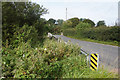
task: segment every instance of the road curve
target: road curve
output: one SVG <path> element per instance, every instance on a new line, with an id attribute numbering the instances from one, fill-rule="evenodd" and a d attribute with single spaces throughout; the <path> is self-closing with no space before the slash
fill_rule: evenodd
<path id="1" fill-rule="evenodd" d="M 89 54 L 94 53 L 98 53 L 100 56 L 100 62 L 99 60 L 100 64 L 99 62 L 100 66 L 102 66 L 107 69 L 111 70 L 118 69 L 118 49 L 120 49 L 120 47 L 110 45 L 106 45 L 92 42 L 85 41 L 81 41 L 76 39 L 69 38 L 65 36 L 61 35 L 52 35 L 57 38 L 61 38 L 63 40 L 67 42 L 67 41 L 71 41 L 73 44 L 77 44 L 76 43 L 80 46 L 81 46 L 82 49 L 88 53 L 91 53 Z"/>

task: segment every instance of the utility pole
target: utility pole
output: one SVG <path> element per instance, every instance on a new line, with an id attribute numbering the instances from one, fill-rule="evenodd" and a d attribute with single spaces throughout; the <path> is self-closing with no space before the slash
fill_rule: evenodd
<path id="1" fill-rule="evenodd" d="M 120 0 L 118 3 L 118 26 L 120 26 Z"/>
<path id="2" fill-rule="evenodd" d="M 67 19 L 67 7 L 66 9 L 66 21 Z"/>

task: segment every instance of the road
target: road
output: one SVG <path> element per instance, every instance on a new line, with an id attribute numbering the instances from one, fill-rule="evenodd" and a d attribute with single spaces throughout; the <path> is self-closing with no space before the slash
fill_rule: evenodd
<path id="1" fill-rule="evenodd" d="M 118 69 L 118 49 L 120 49 L 120 47 L 110 45 L 106 45 L 92 42 L 85 41 L 81 41 L 76 39 L 69 38 L 65 36 L 61 35 L 53 35 L 54 37 L 59 38 L 60 38 L 66 42 L 69 41 L 73 43 L 73 44 L 77 44 L 76 43 L 85 51 L 90 54 L 93 53 L 98 53 L 100 56 L 100 61 L 99 62 L 100 66 L 104 67 L 106 69 L 110 70 L 114 70 Z"/>

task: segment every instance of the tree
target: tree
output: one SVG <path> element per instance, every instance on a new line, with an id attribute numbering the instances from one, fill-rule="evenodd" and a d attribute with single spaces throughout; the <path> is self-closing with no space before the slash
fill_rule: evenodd
<path id="1" fill-rule="evenodd" d="M 79 30 L 83 30 L 87 28 L 91 28 L 91 25 L 89 23 L 85 23 L 81 22 L 76 26 L 76 28 L 79 32 Z"/>
<path id="2" fill-rule="evenodd" d="M 17 24 L 21 26 L 22 26 L 26 23 L 29 25 L 35 24 L 33 23 L 36 22 L 39 18 L 40 20 L 40 16 L 47 13 L 47 9 L 43 8 L 44 7 L 39 5 L 39 4 L 28 2 L 3 2 L 2 5 L 2 19 L 3 23 L 12 24 L 12 25 Z"/>
<path id="3" fill-rule="evenodd" d="M 80 18 L 79 22 L 80 21 L 84 21 L 84 18 Z"/>
<path id="4" fill-rule="evenodd" d="M 49 24 L 55 24 L 56 20 L 52 18 L 51 17 L 48 21 Z"/>
<path id="5" fill-rule="evenodd" d="M 60 25 L 61 26 L 62 25 L 64 20 L 63 19 L 58 19 L 57 21 L 59 26 Z"/>
<path id="6" fill-rule="evenodd" d="M 85 23 L 89 23 L 91 26 L 92 27 L 96 26 L 95 25 L 95 24 L 92 20 L 88 19 L 84 19 L 83 22 Z"/>
<path id="7" fill-rule="evenodd" d="M 44 27 L 41 21 L 40 22 L 41 17 L 40 19 L 41 15 L 42 15 L 47 13 L 47 9 L 42 6 L 41 6 L 38 4 L 30 2 L 3 2 L 2 5 L 2 26 L 3 24 L 2 29 L 3 36 L 2 37 L 3 41 L 6 41 L 7 38 L 10 42 L 14 34 L 17 30 L 15 29 L 19 27 L 20 29 L 23 25 L 28 24 L 26 25 L 30 26 L 34 25 L 38 20 L 42 25 L 42 26 L 40 25 L 38 26 L 43 28 Z M 38 30 L 38 31 L 42 31 L 40 30 L 42 29 Z M 35 28 L 37 29 L 36 26 Z"/>
<path id="8" fill-rule="evenodd" d="M 68 28 L 72 28 L 72 22 L 70 20 L 66 20 L 68 21 L 63 22 L 63 28 L 66 28 L 64 29 Z"/>
<path id="9" fill-rule="evenodd" d="M 75 17 L 75 18 L 68 19 L 72 22 L 72 27 L 76 27 L 74 26 L 78 25 L 79 21 L 79 18 Z"/>
<path id="10" fill-rule="evenodd" d="M 104 19 L 103 21 L 99 21 L 97 22 L 97 26 L 106 26 L 105 23 Z"/>

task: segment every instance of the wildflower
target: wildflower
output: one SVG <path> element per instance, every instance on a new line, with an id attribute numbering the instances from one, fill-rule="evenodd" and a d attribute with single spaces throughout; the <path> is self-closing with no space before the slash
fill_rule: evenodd
<path id="1" fill-rule="evenodd" d="M 6 64 L 6 62 L 3 63 Z"/>
<path id="2" fill-rule="evenodd" d="M 53 55 L 55 56 L 55 52 Z"/>
<path id="3" fill-rule="evenodd" d="M 44 50 L 46 51 L 48 49 L 45 48 Z"/>
<path id="4" fill-rule="evenodd" d="M 24 53 L 23 56 L 24 57 L 25 57 Z"/>
<path id="5" fill-rule="evenodd" d="M 67 42 L 64 43 L 67 44 Z"/>
<path id="6" fill-rule="evenodd" d="M 4 78 L 6 77 L 1 77 L 1 79 Z"/>
<path id="7" fill-rule="evenodd" d="M 24 76 L 26 73 L 27 72 L 23 72 Z"/>
<path id="8" fill-rule="evenodd" d="M 34 49 L 37 50 L 37 49 L 38 48 Z"/>

